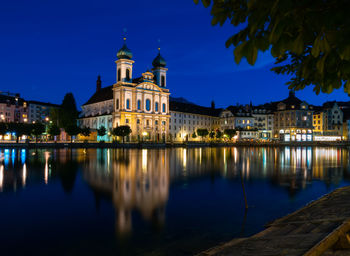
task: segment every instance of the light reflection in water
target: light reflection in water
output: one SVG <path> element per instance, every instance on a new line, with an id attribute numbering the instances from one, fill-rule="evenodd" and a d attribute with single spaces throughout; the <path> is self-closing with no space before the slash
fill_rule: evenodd
<path id="1" fill-rule="evenodd" d="M 26 183 L 27 175 L 27 170 L 25 162 L 23 165 L 23 169 L 22 180 L 23 187 L 25 187 Z"/>
<path id="2" fill-rule="evenodd" d="M 50 152 L 45 151 L 44 153 L 45 159 L 45 163 L 44 178 L 45 184 L 48 184 L 49 176 L 49 166 L 48 161 L 50 157 Z"/>
<path id="3" fill-rule="evenodd" d="M 55 162 L 67 162 L 72 161 L 77 164 L 74 168 L 83 170 L 83 177 L 98 197 L 105 193 L 109 194 L 115 209 L 115 219 L 116 229 L 119 234 L 132 233 L 132 212 L 136 210 L 141 213 L 144 219 L 160 226 L 164 225 L 165 219 L 165 208 L 168 200 L 170 183 L 182 182 L 187 184 L 192 180 L 213 173 L 227 179 L 238 179 L 242 173 L 243 180 L 266 179 L 275 186 L 287 187 L 291 197 L 297 190 L 306 189 L 313 180 L 322 180 L 327 184 L 337 184 L 342 180 L 349 163 L 348 150 L 335 148 L 288 147 L 282 148 L 258 148 L 242 147 L 238 148 L 187 148 L 156 150 L 121 150 L 117 149 L 99 150 L 78 150 L 76 156 L 72 155 L 72 151 L 61 150 L 51 153 L 43 150 L 37 152 L 18 150 L 17 156 L 8 150 L 4 150 L 4 163 L 0 167 L 0 191 L 9 190 L 14 191 L 17 187 L 24 186 L 28 187 L 37 180 L 44 180 L 47 185 L 54 179 L 67 179 L 66 174 L 56 175 L 65 168 L 54 169 L 51 177 L 51 165 Z M 41 175 L 35 179 L 31 178 L 36 175 Z M 70 184 L 70 180 L 61 183 Z"/>
<path id="4" fill-rule="evenodd" d="M 3 188 L 4 176 L 4 165 L 1 165 L 0 168 L 0 190 L 2 193 Z"/>

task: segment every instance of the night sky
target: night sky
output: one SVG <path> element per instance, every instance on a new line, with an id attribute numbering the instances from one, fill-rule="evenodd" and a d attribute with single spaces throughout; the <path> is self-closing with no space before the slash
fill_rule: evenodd
<path id="1" fill-rule="evenodd" d="M 102 76 L 102 85 L 107 86 L 115 83 L 115 63 L 117 50 L 122 46 L 123 29 L 127 27 L 127 44 L 134 54 L 134 78 L 152 67 L 152 60 L 156 56 L 159 38 L 163 57 L 167 60 L 169 70 L 167 85 L 173 97 L 183 97 L 195 103 L 208 106 L 213 99 L 218 107 L 225 107 L 231 104 L 252 102 L 258 104 L 283 99 L 288 96 L 288 90 L 285 84 L 289 77 L 274 74 L 270 69 L 273 65 L 273 58 L 267 53 L 260 53 L 256 65 L 252 67 L 244 61 L 239 65 L 234 64 L 233 48 L 225 49 L 225 41 L 237 29 L 228 24 L 223 27 L 211 26 L 210 10 L 201 5 L 195 5 L 192 0 L 134 0 L 122 1 L 118 0 L 80 1 L 14 0 L 16 1 L 2 1 L 0 11 L 0 63 L 1 91 L 19 92 L 26 100 L 38 100 L 60 104 L 65 93 L 73 92 L 79 106 L 88 100 L 95 90 L 95 84 L 98 73 Z M 298 97 L 312 104 L 319 104 L 328 100 L 350 100 L 341 88 L 329 95 L 325 94 L 317 96 L 313 93 L 312 87 L 296 93 Z"/>

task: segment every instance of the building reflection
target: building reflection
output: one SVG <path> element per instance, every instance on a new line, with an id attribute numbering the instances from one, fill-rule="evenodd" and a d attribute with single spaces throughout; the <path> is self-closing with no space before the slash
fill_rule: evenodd
<path id="1" fill-rule="evenodd" d="M 96 197 L 96 203 L 102 198 L 108 198 L 115 208 L 117 234 L 126 234 L 132 232 L 133 220 L 133 212 L 139 212 L 145 221 L 152 223 L 154 228 L 161 228 L 165 222 L 165 211 L 169 195 L 170 186 L 187 185 L 196 179 L 209 178 L 213 183 L 217 178 L 231 180 L 240 179 L 249 184 L 263 180 L 273 186 L 284 188 L 290 197 L 294 196 L 300 191 L 307 188 L 314 181 L 322 181 L 326 186 L 337 185 L 344 180 L 350 180 L 350 162 L 348 149 L 338 148 L 315 147 L 231 147 L 227 148 L 184 148 L 153 150 L 149 149 L 134 150 L 112 149 L 44 150 L 4 149 L 0 150 L 0 192 L 15 192 L 20 189 L 35 184 L 40 184 L 49 186 L 52 181 L 60 181 L 62 189 L 69 195 L 73 192 L 79 170 L 81 170 L 84 181 L 88 183 Z"/>
<path id="2" fill-rule="evenodd" d="M 132 212 L 136 210 L 141 213 L 144 219 L 152 222 L 155 226 L 159 227 L 163 225 L 165 220 L 165 208 L 169 192 L 169 175 L 168 150 L 149 150 L 145 149 L 136 151 L 130 150 L 107 150 L 97 150 L 95 160 L 92 160 L 94 156 L 90 155 L 85 163 L 83 176 L 94 191 L 96 196 L 100 196 L 106 193 L 111 199 L 116 211 L 116 229 L 119 234 L 123 234 L 131 232 L 132 226 Z"/>

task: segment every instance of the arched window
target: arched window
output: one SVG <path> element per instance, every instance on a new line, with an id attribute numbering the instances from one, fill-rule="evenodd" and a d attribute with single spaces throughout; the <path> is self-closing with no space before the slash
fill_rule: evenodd
<path id="1" fill-rule="evenodd" d="M 126 80 L 129 81 L 130 79 L 130 70 L 128 69 L 126 69 Z"/>
<path id="2" fill-rule="evenodd" d="M 164 87 L 165 87 L 165 77 L 163 74 L 161 77 L 161 86 Z"/>
<path id="3" fill-rule="evenodd" d="M 116 109 L 119 109 L 119 99 L 116 99 Z"/>
<path id="4" fill-rule="evenodd" d="M 138 100 L 137 103 L 137 109 L 140 110 L 141 110 L 141 100 Z"/>
<path id="5" fill-rule="evenodd" d="M 129 109 L 130 109 L 130 99 L 127 99 L 126 102 L 126 108 Z"/>
<path id="6" fill-rule="evenodd" d="M 121 81 L 121 69 L 119 68 L 117 72 L 117 81 Z"/>
<path id="7" fill-rule="evenodd" d="M 146 102 L 146 110 L 149 111 L 150 111 L 150 109 L 151 103 L 149 99 L 147 99 Z"/>
<path id="8" fill-rule="evenodd" d="M 162 112 L 166 112 L 166 105 L 167 104 L 163 103 L 162 108 Z"/>
<path id="9" fill-rule="evenodd" d="M 158 106 L 159 106 L 158 102 L 155 102 L 155 111 L 158 112 Z"/>

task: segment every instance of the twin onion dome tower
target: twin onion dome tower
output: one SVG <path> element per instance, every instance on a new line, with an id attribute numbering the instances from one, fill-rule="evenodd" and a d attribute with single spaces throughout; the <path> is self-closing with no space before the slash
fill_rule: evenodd
<path id="1" fill-rule="evenodd" d="M 133 56 L 131 50 L 127 47 L 126 42 L 126 38 L 124 38 L 124 43 L 121 49 L 117 52 L 117 56 L 118 60 L 116 62 L 117 66 L 117 70 L 116 79 L 117 83 L 121 81 L 124 82 L 128 82 L 133 83 L 132 74 L 132 69 L 134 61 L 132 60 Z M 166 73 L 168 69 L 166 67 L 166 63 L 165 59 L 161 55 L 159 47 L 158 49 L 158 55 L 154 59 L 152 63 L 153 67 L 152 69 L 153 79 L 156 84 L 164 89 L 166 86 Z"/>

